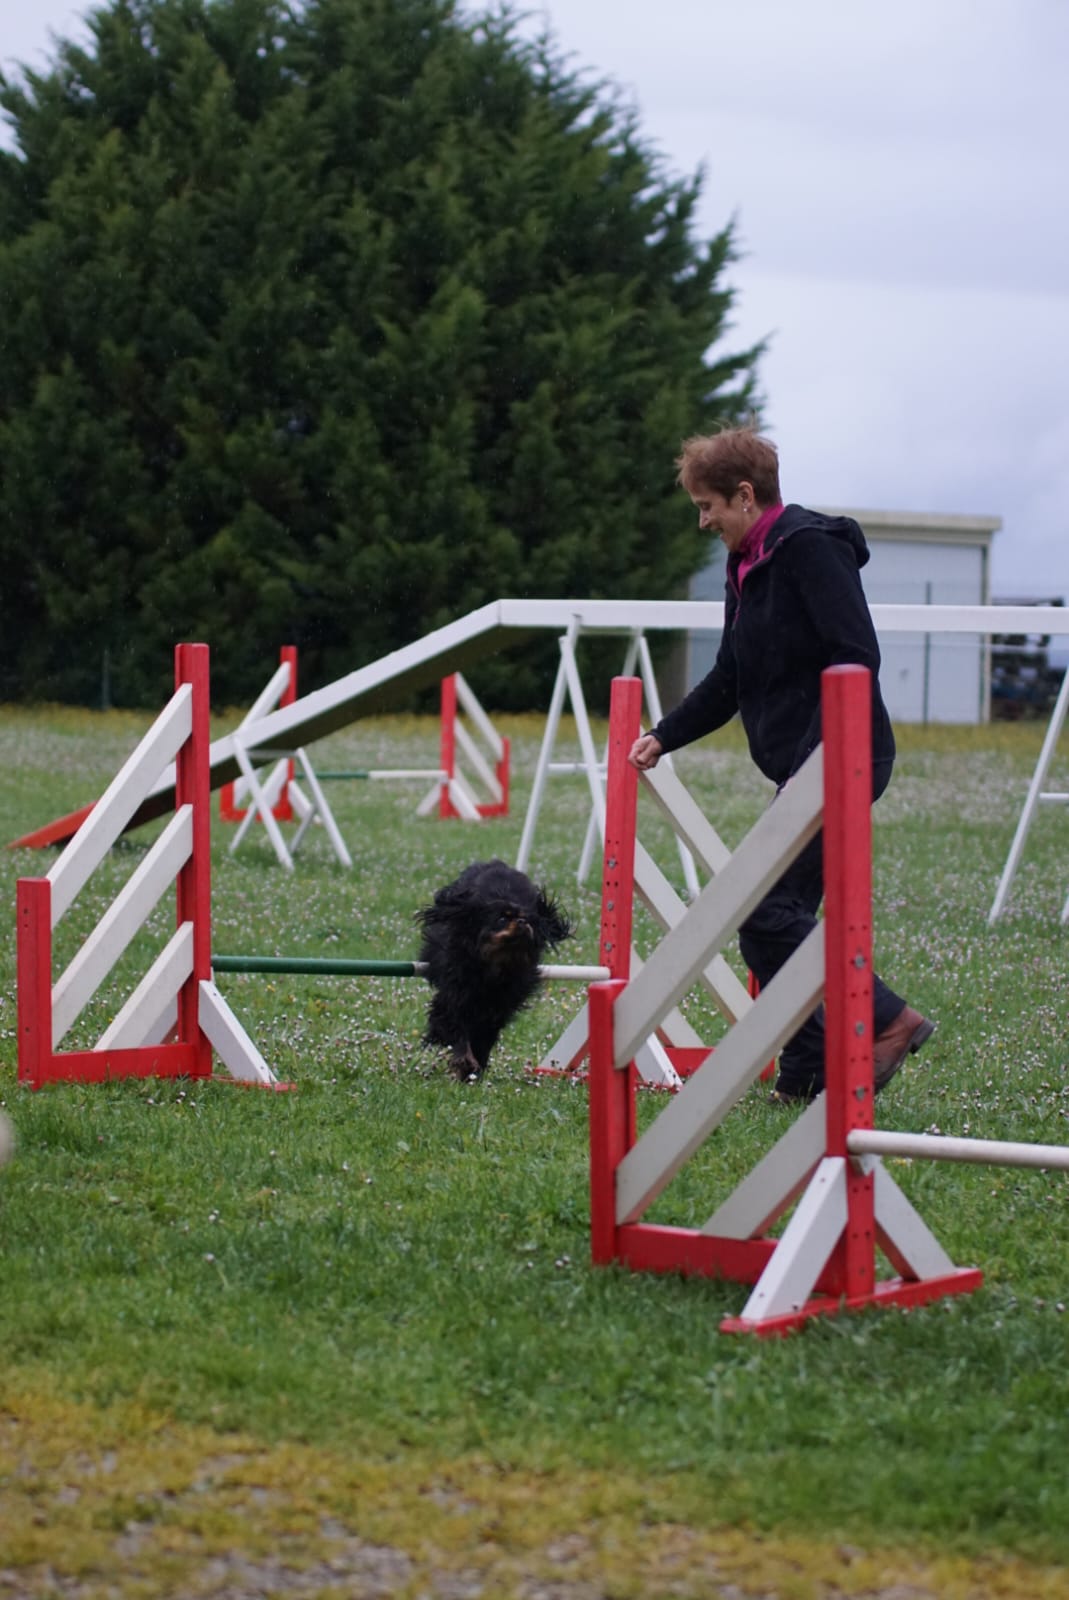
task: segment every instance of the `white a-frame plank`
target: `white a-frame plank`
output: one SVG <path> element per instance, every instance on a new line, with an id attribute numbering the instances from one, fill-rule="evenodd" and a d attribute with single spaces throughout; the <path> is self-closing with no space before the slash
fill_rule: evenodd
<path id="1" fill-rule="evenodd" d="M 192 731 L 192 685 L 183 683 L 106 790 L 47 874 L 52 886 L 52 924 L 54 928 L 153 787 L 163 769 L 173 760 Z"/>
<path id="2" fill-rule="evenodd" d="M 192 852 L 193 806 L 185 805 L 180 808 L 92 931 L 53 988 L 52 1000 L 53 1049 L 57 1049 L 64 1036 L 128 946 Z"/>
<path id="3" fill-rule="evenodd" d="M 818 1004 L 824 985 L 823 924 L 815 928 L 762 992 L 757 1001 L 635 1143 L 616 1168 L 617 1220 L 620 1224 L 637 1220 L 760 1073 L 764 1065 Z"/>
<path id="4" fill-rule="evenodd" d="M 818 748 L 761 817 L 715 879 L 707 885 L 682 920 L 660 942 L 643 969 L 620 996 L 615 1007 L 615 1063 L 621 1066 L 632 1058 L 638 1045 L 656 1028 L 658 1019 L 686 993 L 696 978 L 785 868 L 820 830 L 823 800 L 822 748 Z"/>

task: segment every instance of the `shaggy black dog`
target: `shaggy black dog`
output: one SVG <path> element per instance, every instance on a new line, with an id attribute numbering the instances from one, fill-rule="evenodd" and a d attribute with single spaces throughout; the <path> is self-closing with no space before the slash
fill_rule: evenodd
<path id="1" fill-rule="evenodd" d="M 529 1001 L 541 985 L 538 970 L 545 952 L 572 935 L 573 925 L 542 888 L 502 860 L 470 864 L 456 880 L 436 892 L 433 903 L 416 914 L 424 929 L 419 960 L 427 965 L 427 978 L 433 990 L 423 1042 L 449 1048 L 451 1070 L 459 1080 L 477 1079 L 485 1072 L 491 1052 L 502 1030 Z"/>

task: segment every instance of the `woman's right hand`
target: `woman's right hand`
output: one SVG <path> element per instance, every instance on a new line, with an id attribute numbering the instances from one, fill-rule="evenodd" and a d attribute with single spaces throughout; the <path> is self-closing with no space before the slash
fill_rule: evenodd
<path id="1" fill-rule="evenodd" d="M 636 739 L 629 753 L 628 759 L 631 765 L 642 771 L 649 770 L 656 766 L 663 752 L 663 748 L 658 738 L 652 733 L 647 733 Z"/>

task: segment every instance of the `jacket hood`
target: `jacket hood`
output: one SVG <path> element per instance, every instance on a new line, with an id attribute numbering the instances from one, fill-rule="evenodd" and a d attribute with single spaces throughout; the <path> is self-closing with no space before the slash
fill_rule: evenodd
<path id="1" fill-rule="evenodd" d="M 788 504 L 774 525 L 765 548 L 766 555 L 779 542 L 802 529 L 818 529 L 829 536 L 842 540 L 851 546 L 859 569 L 863 567 L 871 557 L 863 532 L 858 523 L 848 516 L 824 514 L 795 504 Z"/>

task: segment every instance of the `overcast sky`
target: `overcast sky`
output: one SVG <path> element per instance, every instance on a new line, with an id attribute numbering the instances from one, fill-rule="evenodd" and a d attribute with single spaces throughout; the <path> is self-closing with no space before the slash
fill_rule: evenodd
<path id="1" fill-rule="evenodd" d="M 746 0 L 548 0 L 529 5 L 528 32 L 546 25 L 579 65 L 614 81 L 638 107 L 644 132 L 676 175 L 707 171 L 699 228 L 708 237 L 734 218 L 740 258 L 725 276 L 737 295 L 730 347 L 771 340 L 760 370 L 767 428 L 779 444 L 786 498 L 817 505 L 1001 516 L 1005 525 L 994 541 L 994 595 L 1069 596 L 1069 205 L 1069 0 Z M 45 65 L 51 31 L 79 38 L 86 7 L 63 0 L 0 0 L 0 57 Z"/>

